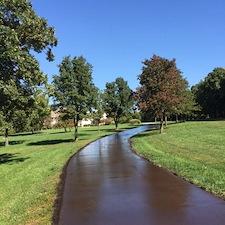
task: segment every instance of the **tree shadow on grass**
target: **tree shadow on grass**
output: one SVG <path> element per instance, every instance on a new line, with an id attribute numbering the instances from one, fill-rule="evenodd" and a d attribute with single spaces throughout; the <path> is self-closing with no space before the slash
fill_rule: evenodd
<path id="1" fill-rule="evenodd" d="M 67 143 L 74 142 L 74 139 L 57 139 L 55 140 L 47 140 L 35 142 L 28 143 L 27 145 L 29 146 L 33 146 L 48 145 L 54 145 L 63 143 Z"/>
<path id="2" fill-rule="evenodd" d="M 11 164 L 23 162 L 28 159 L 30 158 L 28 157 L 18 157 L 19 154 L 17 153 L 13 154 L 9 153 L 2 153 L 4 154 L 0 154 L 0 165 L 3 164 Z"/>
<path id="3" fill-rule="evenodd" d="M 71 131 L 66 131 L 68 132 L 62 131 L 55 131 L 57 132 L 52 132 L 48 134 L 54 134 L 52 135 L 57 134 L 65 134 L 73 132 Z"/>
<path id="4" fill-rule="evenodd" d="M 43 133 L 44 132 L 38 131 L 37 131 L 33 133 L 32 132 L 18 133 L 9 135 L 15 137 L 20 136 L 24 136 L 35 135 Z"/>
<path id="5" fill-rule="evenodd" d="M 26 141 L 25 140 L 21 140 L 19 141 L 9 141 L 9 146 L 12 145 L 22 144 Z M 5 146 L 5 142 L 0 142 L 0 147 Z"/>
<path id="6" fill-rule="evenodd" d="M 63 131 L 60 131 L 56 132 L 52 132 L 48 134 L 55 135 L 53 134 L 57 135 L 60 134 L 64 134 L 67 135 L 65 134 L 74 135 L 74 131 L 69 131 L 65 132 Z M 78 136 L 88 136 L 91 134 L 88 133 L 84 133 L 78 132 Z"/>

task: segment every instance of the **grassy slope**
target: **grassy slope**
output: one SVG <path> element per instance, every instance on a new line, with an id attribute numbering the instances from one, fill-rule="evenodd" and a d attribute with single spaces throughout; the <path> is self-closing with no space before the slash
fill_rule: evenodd
<path id="1" fill-rule="evenodd" d="M 217 122 L 188 122 L 180 124 L 171 125 L 165 130 L 165 134 L 159 135 L 157 131 L 147 132 L 136 137 L 133 140 L 134 147 L 138 153 L 156 164 L 167 168 L 175 173 L 217 195 L 225 199 L 225 121 L 219 121 Z"/>
<path id="2" fill-rule="evenodd" d="M 11 137 L 12 145 L 6 148 L 4 147 L 0 147 L 0 217 L 0 224 L 6 225 L 31 224 L 51 224 L 51 220 L 53 209 L 54 200 L 56 195 L 56 188 L 62 169 L 69 157 L 85 145 L 101 136 L 107 135 L 113 133 L 113 126 L 106 126 L 101 128 L 101 132 L 99 133 L 96 127 L 86 128 L 80 129 L 80 137 L 77 143 L 72 142 L 73 133 L 64 133 L 63 130 L 50 130 L 33 135 L 22 135 Z M 125 128 L 129 125 L 121 125 L 120 128 Z"/>

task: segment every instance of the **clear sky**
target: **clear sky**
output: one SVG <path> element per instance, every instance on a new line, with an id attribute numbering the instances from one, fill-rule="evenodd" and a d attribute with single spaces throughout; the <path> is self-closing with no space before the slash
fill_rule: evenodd
<path id="1" fill-rule="evenodd" d="M 40 61 L 42 70 L 47 73 L 50 81 L 52 76 L 58 73 L 58 65 L 64 56 L 69 55 L 74 56 L 83 55 L 93 66 L 93 75 L 95 84 L 100 88 L 103 89 L 107 81 L 112 81 L 118 76 L 124 77 L 132 88 L 136 88 L 138 84 L 137 77 L 141 70 L 142 66 L 141 62 L 145 59 L 150 57 L 154 54 L 169 58 L 176 58 L 178 67 L 183 73 L 191 85 L 195 84 L 206 75 L 215 67 L 225 67 L 225 0 L 110 0 L 32 0 L 33 5 L 38 14 L 44 17 L 48 20 L 49 24 L 55 27 L 59 43 L 54 50 L 56 58 L 55 62 L 50 63 L 45 60 L 43 56 L 38 56 Z"/>

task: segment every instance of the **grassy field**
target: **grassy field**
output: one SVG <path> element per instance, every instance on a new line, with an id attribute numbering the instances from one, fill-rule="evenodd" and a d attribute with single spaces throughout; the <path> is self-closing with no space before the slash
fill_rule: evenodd
<path id="1" fill-rule="evenodd" d="M 51 217 L 52 217 L 54 201 L 56 196 L 56 189 L 62 169 L 65 164 L 70 157 L 72 155 L 82 147 L 88 143 L 102 136 L 110 134 L 114 132 L 114 126 L 103 126 L 99 134 L 97 127 L 85 128 L 80 129 L 80 137 L 77 143 L 73 143 L 73 132 L 64 133 L 63 130 L 52 130 L 44 131 L 34 135 L 28 134 L 24 134 L 16 135 L 10 138 L 11 145 L 7 148 L 3 147 L 3 142 L 0 142 L 0 225 L 16 225 L 21 224 L 34 225 L 39 224 L 43 225 L 47 224 L 51 224 Z M 121 125 L 120 128 L 128 128 L 130 125 Z"/>
<path id="2" fill-rule="evenodd" d="M 171 171 L 205 189 L 225 199 L 225 121 L 220 121 L 216 122 L 188 122 L 179 124 L 169 125 L 164 134 L 160 135 L 158 131 L 152 131 L 141 134 L 133 139 L 133 144 L 135 149 L 139 154 L 153 162 L 155 164 L 167 168 Z"/>

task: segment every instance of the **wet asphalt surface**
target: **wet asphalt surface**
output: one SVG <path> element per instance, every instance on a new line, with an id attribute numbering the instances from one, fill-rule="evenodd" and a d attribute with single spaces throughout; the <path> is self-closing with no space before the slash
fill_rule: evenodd
<path id="1" fill-rule="evenodd" d="M 170 173 L 166 170 L 155 166 L 131 152 L 129 142 L 129 138 L 152 127 L 147 126 L 143 126 L 135 129 L 125 131 L 114 135 L 103 138 L 89 145 L 84 149 L 75 155 L 70 161 L 67 168 L 62 202 L 59 220 L 59 225 L 225 225 L 225 201 L 224 201 L 181 179 Z"/>

